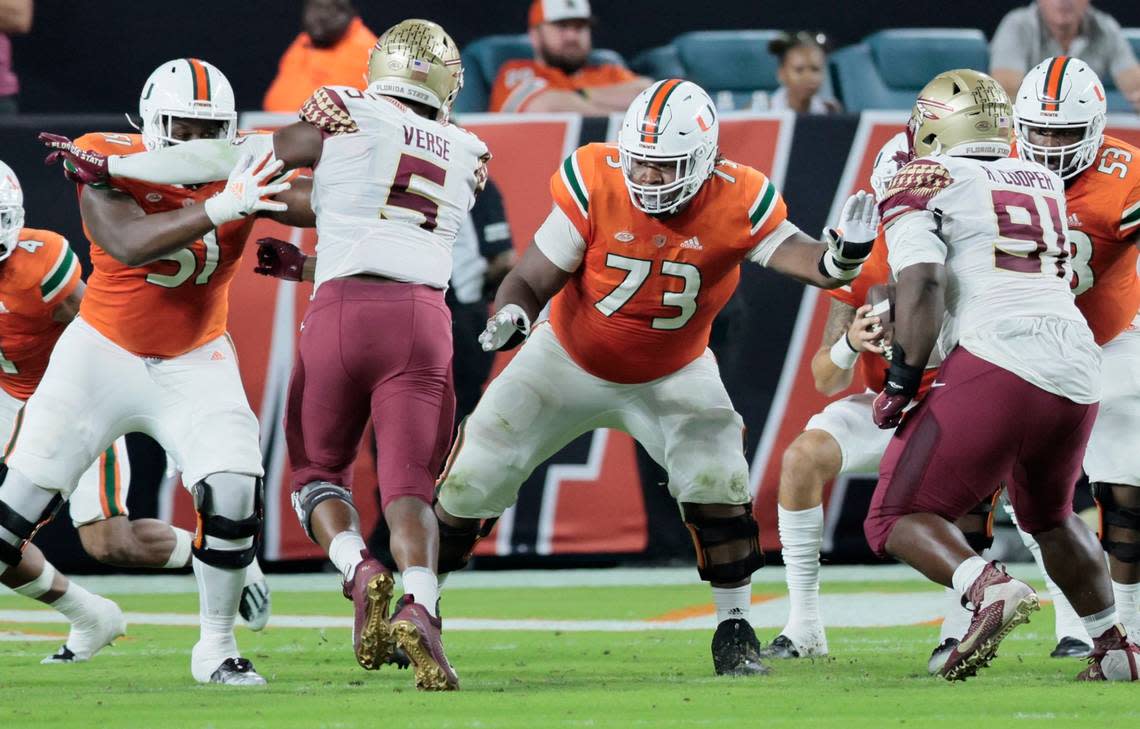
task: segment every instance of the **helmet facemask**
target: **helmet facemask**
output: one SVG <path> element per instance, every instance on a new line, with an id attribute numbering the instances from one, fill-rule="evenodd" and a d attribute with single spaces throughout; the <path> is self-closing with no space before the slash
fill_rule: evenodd
<path id="1" fill-rule="evenodd" d="M 208 102 L 194 102 L 189 109 L 172 110 L 159 108 L 155 111 L 152 119 L 143 119 L 143 135 L 153 142 L 153 147 L 148 145 L 148 149 L 157 149 L 182 143 L 183 140 L 173 137 L 173 125 L 176 120 L 200 120 L 221 122 L 216 138 L 233 141 L 236 136 L 237 126 L 237 113 L 219 110 Z"/>
<path id="2" fill-rule="evenodd" d="M 24 225 L 24 210 L 21 205 L 4 202 L 0 202 L 0 261 L 7 259 L 12 253 L 18 243 L 20 233 Z"/>
<path id="3" fill-rule="evenodd" d="M 1017 145 L 1018 155 L 1021 159 L 1038 163 L 1057 173 L 1064 180 L 1072 178 L 1091 166 L 1102 143 L 1106 118 L 1099 114 L 1087 122 L 1067 123 L 1043 123 L 1030 121 L 1020 118 L 1016 119 Z M 1030 139 L 1030 132 L 1040 132 L 1044 130 L 1056 131 L 1071 130 L 1083 131 L 1082 137 L 1077 142 L 1055 146 L 1032 143 Z"/>
<path id="4" fill-rule="evenodd" d="M 656 215 L 673 213 L 697 194 L 705 178 L 701 178 L 701 166 L 696 159 L 700 149 L 685 155 L 664 157 L 642 155 L 620 148 L 619 152 L 623 174 L 630 197 L 635 207 L 644 212 Z M 634 182 L 634 165 L 641 162 L 660 167 L 666 180 L 672 177 L 672 181 L 657 185 L 645 185 Z"/>

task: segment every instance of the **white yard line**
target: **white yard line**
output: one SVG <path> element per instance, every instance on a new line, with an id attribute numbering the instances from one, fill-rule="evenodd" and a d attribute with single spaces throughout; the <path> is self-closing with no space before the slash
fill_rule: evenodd
<path id="1" fill-rule="evenodd" d="M 946 604 L 944 594 L 937 592 L 896 593 L 869 593 L 822 595 L 822 607 L 825 623 L 830 627 L 884 627 L 922 624 L 939 619 Z M 666 620 L 612 620 L 447 618 L 447 631 L 606 632 L 628 632 L 662 630 L 710 630 L 715 627 L 714 616 L 710 614 Z M 270 621 L 270 628 L 348 629 L 352 627 L 352 615 L 274 615 Z M 753 604 L 751 622 L 758 628 L 782 628 L 788 612 L 787 598 L 781 598 Z M 199 619 L 196 613 L 165 613 L 127 612 L 127 624 L 196 627 Z M 0 624 L 59 624 L 65 620 L 59 613 L 49 610 L 0 610 Z"/>
<path id="2" fill-rule="evenodd" d="M 602 569 L 491 571 L 467 571 L 450 575 L 443 590 L 523 587 L 528 588 L 550 588 L 696 585 L 700 584 L 695 568 L 612 568 Z M 181 594 L 197 592 L 194 576 L 188 575 L 89 575 L 75 577 L 76 582 L 93 591 L 105 595 L 146 593 L 155 594 Z M 821 569 L 821 578 L 825 591 L 828 584 L 849 583 L 921 581 L 923 577 L 904 565 L 838 566 L 824 565 Z M 268 574 L 268 580 L 272 589 L 284 592 L 340 592 L 340 586 L 336 572 L 326 572 L 297 574 Z M 753 575 L 753 584 L 759 586 L 779 586 L 782 592 L 784 581 L 783 567 L 765 567 Z M 1010 574 L 1020 579 L 1041 580 L 1033 563 L 1008 565 Z M 12 594 L 8 589 L 0 585 L 0 597 Z"/>

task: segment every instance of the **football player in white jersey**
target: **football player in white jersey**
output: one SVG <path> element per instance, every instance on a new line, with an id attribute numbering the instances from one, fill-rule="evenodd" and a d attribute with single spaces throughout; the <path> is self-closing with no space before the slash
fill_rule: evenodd
<path id="1" fill-rule="evenodd" d="M 1038 540 L 1047 569 L 1073 605 L 1094 642 L 1092 659 L 1081 680 L 1136 680 L 1139 651 L 1118 621 L 1109 577 L 1100 546 L 1071 508 L 1073 488 L 1096 413 L 1100 392 L 1100 352 L 1070 290 L 1064 187 L 1059 175 L 1036 162 L 1010 158 L 1013 124 L 1010 100 L 994 79 L 973 70 L 940 73 L 919 93 L 908 129 L 916 158 L 896 174 L 881 205 L 891 267 L 897 278 L 891 364 L 884 390 L 874 401 L 873 416 L 880 428 L 898 427 L 884 456 L 864 532 L 873 551 L 903 560 L 935 582 L 955 588 L 974 611 L 970 626 L 939 672 L 948 679 L 966 679 L 994 659 L 999 642 L 1040 606 L 1031 586 L 1009 577 L 1000 563 L 983 560 L 953 523 L 993 492 L 993 483 L 1005 483 L 1022 528 Z M 928 396 L 908 411 L 935 343 L 946 357 Z"/>

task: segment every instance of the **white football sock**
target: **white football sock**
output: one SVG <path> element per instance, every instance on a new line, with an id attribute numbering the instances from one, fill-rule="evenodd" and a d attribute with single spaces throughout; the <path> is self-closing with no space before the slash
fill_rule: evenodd
<path id="1" fill-rule="evenodd" d="M 1094 639 L 1099 637 L 1119 622 L 1116 607 L 1112 606 L 1100 612 L 1090 616 L 1082 617 L 1081 620 L 1088 634 Z"/>
<path id="2" fill-rule="evenodd" d="M 167 561 L 162 567 L 166 569 L 175 569 L 182 568 L 190 564 L 193 535 L 186 530 L 176 527 L 170 526 L 175 538 L 175 545 Z"/>
<path id="3" fill-rule="evenodd" d="M 45 560 L 44 567 L 39 576 L 22 585 L 12 588 L 13 591 L 23 596 L 43 602 L 40 598 L 51 590 L 56 573 L 53 565 Z"/>
<path id="4" fill-rule="evenodd" d="M 982 573 L 988 563 L 981 557 L 976 556 L 965 559 L 956 569 L 952 577 L 953 589 L 961 596 L 966 596 L 971 586 Z"/>
<path id="5" fill-rule="evenodd" d="M 711 587 L 716 611 L 718 625 L 726 620 L 737 619 L 749 620 L 751 612 L 751 584 L 731 588 Z"/>
<path id="6" fill-rule="evenodd" d="M 821 548 L 824 518 L 822 506 L 801 510 L 788 510 L 778 505 L 778 524 L 785 570 L 785 577 L 789 594 L 790 610 L 785 633 L 800 627 L 809 628 L 820 625 L 822 621 L 819 606 L 819 553 Z"/>
<path id="7" fill-rule="evenodd" d="M 244 569 L 226 569 L 207 564 L 195 557 L 192 562 L 199 592 L 200 610 L 200 650 L 212 660 L 239 656 L 233 631 L 245 573 Z"/>
<path id="8" fill-rule="evenodd" d="M 962 605 L 960 594 L 954 588 L 946 588 L 946 606 L 944 610 L 944 619 L 940 631 L 939 644 L 950 638 L 961 641 L 973 617 L 973 613 Z"/>
<path id="9" fill-rule="evenodd" d="M 352 531 L 343 531 L 334 536 L 330 543 L 329 550 L 330 559 L 340 572 L 346 582 L 351 580 L 357 565 L 363 561 L 361 552 L 367 548 L 360 534 Z"/>
<path id="10" fill-rule="evenodd" d="M 437 577 L 428 567 L 409 567 L 401 572 L 404 594 L 412 594 L 415 602 L 423 606 L 433 617 L 437 617 L 436 604 L 439 597 L 439 586 Z"/>

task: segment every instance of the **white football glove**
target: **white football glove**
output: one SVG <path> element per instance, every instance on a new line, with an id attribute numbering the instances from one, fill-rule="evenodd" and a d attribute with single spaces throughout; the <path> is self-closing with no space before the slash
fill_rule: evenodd
<path id="1" fill-rule="evenodd" d="M 280 173 L 284 163 L 273 158 L 272 154 L 266 154 L 256 159 L 249 153 L 244 153 L 239 159 L 229 176 L 225 188 L 216 195 L 207 200 L 204 206 L 206 213 L 216 227 L 259 212 L 268 211 L 280 212 L 287 209 L 286 203 L 266 199 L 290 189 L 291 183 L 283 180 L 275 182 L 271 179 Z"/>
<path id="2" fill-rule="evenodd" d="M 478 340 L 483 350 L 488 352 L 498 350 L 511 343 L 511 339 L 518 339 L 511 346 L 520 342 L 530 335 L 531 325 L 529 318 L 524 310 L 516 304 L 508 304 L 504 306 L 489 319 L 483 332 L 479 335 Z"/>
<path id="3" fill-rule="evenodd" d="M 857 277 L 863 263 L 870 256 L 879 227 L 879 215 L 877 203 L 873 195 L 860 190 L 848 198 L 842 210 L 839 226 L 842 233 L 833 229 L 825 229 L 824 238 L 829 250 L 820 260 L 820 271 L 825 275 L 836 280 L 849 281 Z"/>

